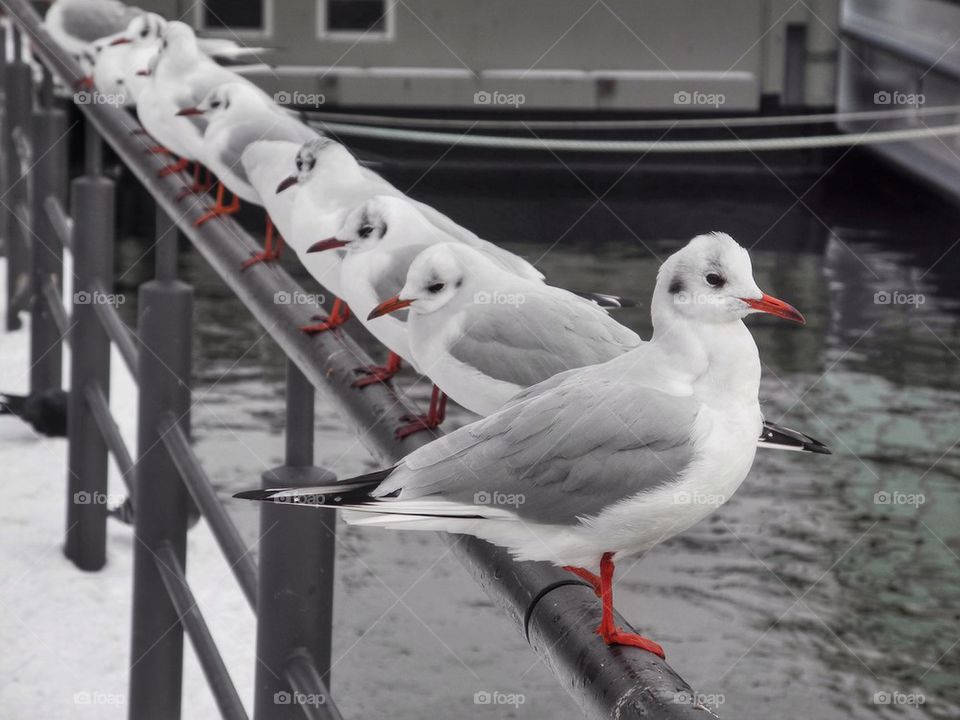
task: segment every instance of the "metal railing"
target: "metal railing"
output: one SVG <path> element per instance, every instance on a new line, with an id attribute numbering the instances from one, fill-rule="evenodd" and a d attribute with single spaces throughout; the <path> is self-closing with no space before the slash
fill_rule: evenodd
<path id="1" fill-rule="evenodd" d="M 392 431 L 411 410 L 384 384 L 358 392 L 350 388 L 355 366 L 371 362 L 353 339 L 342 331 L 310 337 L 298 331 L 320 307 L 274 303 L 276 293 L 302 291 L 281 267 L 255 266 L 241 275 L 241 264 L 256 244 L 232 219 L 193 227 L 203 207 L 185 209 L 176 202 L 184 180 L 175 176 L 157 178 L 161 160 L 144 152 L 137 122 L 125 112 L 106 105 L 81 105 L 85 124 L 85 171 L 69 184 L 70 212 L 65 211 L 67 194 L 66 115 L 53 101 L 52 80 L 72 88 L 81 75 L 78 66 L 49 38 L 28 0 L 5 0 L 8 13 L 45 68 L 45 81 L 35 94 L 29 67 L 17 60 L 3 67 L 5 117 L 0 146 L 6 171 L 0 227 L 6 240 L 11 299 L 22 293 L 20 305 L 8 305 L 7 329 L 17 328 L 19 310 L 31 312 L 31 392 L 60 387 L 62 344 L 66 339 L 72 350 L 69 402 L 67 555 L 81 570 L 98 571 L 106 561 L 106 507 L 72 502 L 76 493 L 106 493 L 108 454 L 112 454 L 131 490 L 135 518 L 132 667 L 128 702 L 130 718 L 180 718 L 183 634 L 189 637 L 224 718 L 247 716 L 184 575 L 187 531 L 193 507 L 204 517 L 258 620 L 254 718 L 340 718 L 329 692 L 335 533 L 334 516 L 266 503 L 259 510 L 263 532 L 258 569 L 190 444 L 190 398 L 193 289 L 177 277 L 178 233 L 182 233 L 261 324 L 287 356 L 286 464 L 263 474 L 263 485 L 314 485 L 334 480 L 332 473 L 314 465 L 314 391 L 354 427 L 362 443 L 384 462 L 394 462 L 429 439 L 423 436 L 397 441 Z M 704 707 L 683 700 L 694 696 L 689 686 L 660 658 L 635 648 L 605 646 L 592 631 L 599 619 L 599 604 L 587 584 L 546 563 L 516 563 L 503 550 L 469 537 L 445 536 L 455 554 L 495 602 L 516 621 L 532 647 L 586 712 L 595 717 L 678 719 L 707 717 Z M 108 144 L 157 205 L 155 275 L 139 287 L 137 329 L 127 328 L 114 305 L 77 301 L 111 289 L 113 281 L 115 182 L 103 175 L 103 142 Z M 110 345 L 115 344 L 139 385 L 136 454 L 128 450 L 109 409 Z M 74 259 L 74 302 L 68 315 L 61 296 L 64 246 Z M 275 704 L 276 692 L 320 694 L 325 704 Z M 26 135 L 34 160 L 23 174 L 15 135 Z M 9 210 L 23 204 L 31 211 L 26 233 L 11 232 L 25 223 Z"/>

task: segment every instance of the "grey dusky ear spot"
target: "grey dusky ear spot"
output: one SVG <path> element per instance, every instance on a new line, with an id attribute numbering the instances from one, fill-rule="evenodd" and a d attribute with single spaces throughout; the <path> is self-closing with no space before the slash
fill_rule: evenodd
<path id="1" fill-rule="evenodd" d="M 668 288 L 669 293 L 676 295 L 682 293 L 684 289 L 683 281 L 678 277 L 675 276 L 672 280 Z"/>
<path id="2" fill-rule="evenodd" d="M 380 227 L 380 231 L 379 236 L 381 239 L 384 237 L 388 230 L 388 225 L 384 222 L 383 222 Z"/>

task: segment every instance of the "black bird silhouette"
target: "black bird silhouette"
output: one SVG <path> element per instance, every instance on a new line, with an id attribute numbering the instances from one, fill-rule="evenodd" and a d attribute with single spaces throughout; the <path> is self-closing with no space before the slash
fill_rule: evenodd
<path id="1" fill-rule="evenodd" d="M 52 437 L 65 437 L 67 432 L 67 393 L 59 388 L 25 396 L 6 394 L 0 394 L 0 415 L 16 415 L 32 426 L 38 433 Z"/>

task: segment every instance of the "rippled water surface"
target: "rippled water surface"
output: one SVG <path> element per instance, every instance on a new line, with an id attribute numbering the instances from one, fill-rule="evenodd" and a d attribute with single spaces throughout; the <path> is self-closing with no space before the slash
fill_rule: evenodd
<path id="1" fill-rule="evenodd" d="M 634 172 L 605 194 L 617 174 L 579 180 L 563 166 L 530 178 L 508 168 L 500 173 L 426 176 L 413 191 L 487 237 L 533 259 L 554 284 L 622 293 L 642 301 L 617 317 L 646 336 L 650 333 L 647 303 L 659 262 L 698 231 L 725 230 L 751 249 L 759 285 L 801 309 L 809 320 L 804 329 L 766 318 L 750 318 L 764 365 L 762 399 L 767 416 L 806 431 L 831 445 L 833 457 L 785 455 L 762 451 L 739 493 L 713 516 L 620 571 L 617 608 L 665 648 L 670 663 L 727 718 L 955 718 L 960 716 L 960 523 L 960 463 L 955 445 L 960 437 L 960 288 L 959 214 L 865 157 L 851 154 L 820 180 L 826 165 L 779 179 L 761 165 L 746 173 L 676 176 Z M 333 689 L 346 716 L 377 718 L 471 717 L 576 718 L 579 712 L 503 615 L 494 608 L 435 535 L 342 528 L 338 557 Z M 196 433 L 199 451 L 225 493 L 255 485 L 262 470 L 280 463 L 283 449 L 283 357 L 262 330 L 196 256 L 186 256 L 184 272 L 198 288 Z M 373 468 L 371 460 L 329 409 L 317 404 L 317 459 L 343 476 Z M 516 706 L 476 707 L 475 692 L 521 693 L 525 702 Z M 256 538 L 256 510 L 238 503 L 233 511 L 251 542 Z M 425 405 L 429 388 L 408 377 L 398 387 Z M 399 187 L 411 187 L 418 175 L 393 174 Z M 921 705 L 903 705 L 911 694 L 925 697 Z M 454 411 L 454 423 L 469 417 Z"/>

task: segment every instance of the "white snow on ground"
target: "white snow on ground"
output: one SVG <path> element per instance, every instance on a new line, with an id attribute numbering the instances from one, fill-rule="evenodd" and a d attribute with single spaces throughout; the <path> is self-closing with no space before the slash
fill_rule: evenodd
<path id="1" fill-rule="evenodd" d="M 84 719 L 125 718 L 129 675 L 133 529 L 111 521 L 108 525 L 108 565 L 100 572 L 85 574 L 62 555 L 66 510 L 66 440 L 41 437 L 16 418 L 0 417 L 0 463 L 4 500 L 0 505 L 0 675 L 0 715 L 5 718 Z M 249 712 L 252 703 L 255 633 L 254 618 L 204 521 L 189 533 L 187 564 L 189 583 Z M 0 390 L 18 393 L 27 391 L 29 372 L 29 318 L 24 314 L 25 328 L 11 334 L 0 328 Z M 136 387 L 117 352 L 113 350 L 111 380 L 111 405 L 131 450 L 135 454 Z M 183 718 L 210 718 L 220 716 L 189 642 L 185 639 Z M 118 496 L 126 492 L 115 468 L 111 470 L 109 493 Z M 4 313 L 6 262 L 0 257 L 0 313 Z"/>

